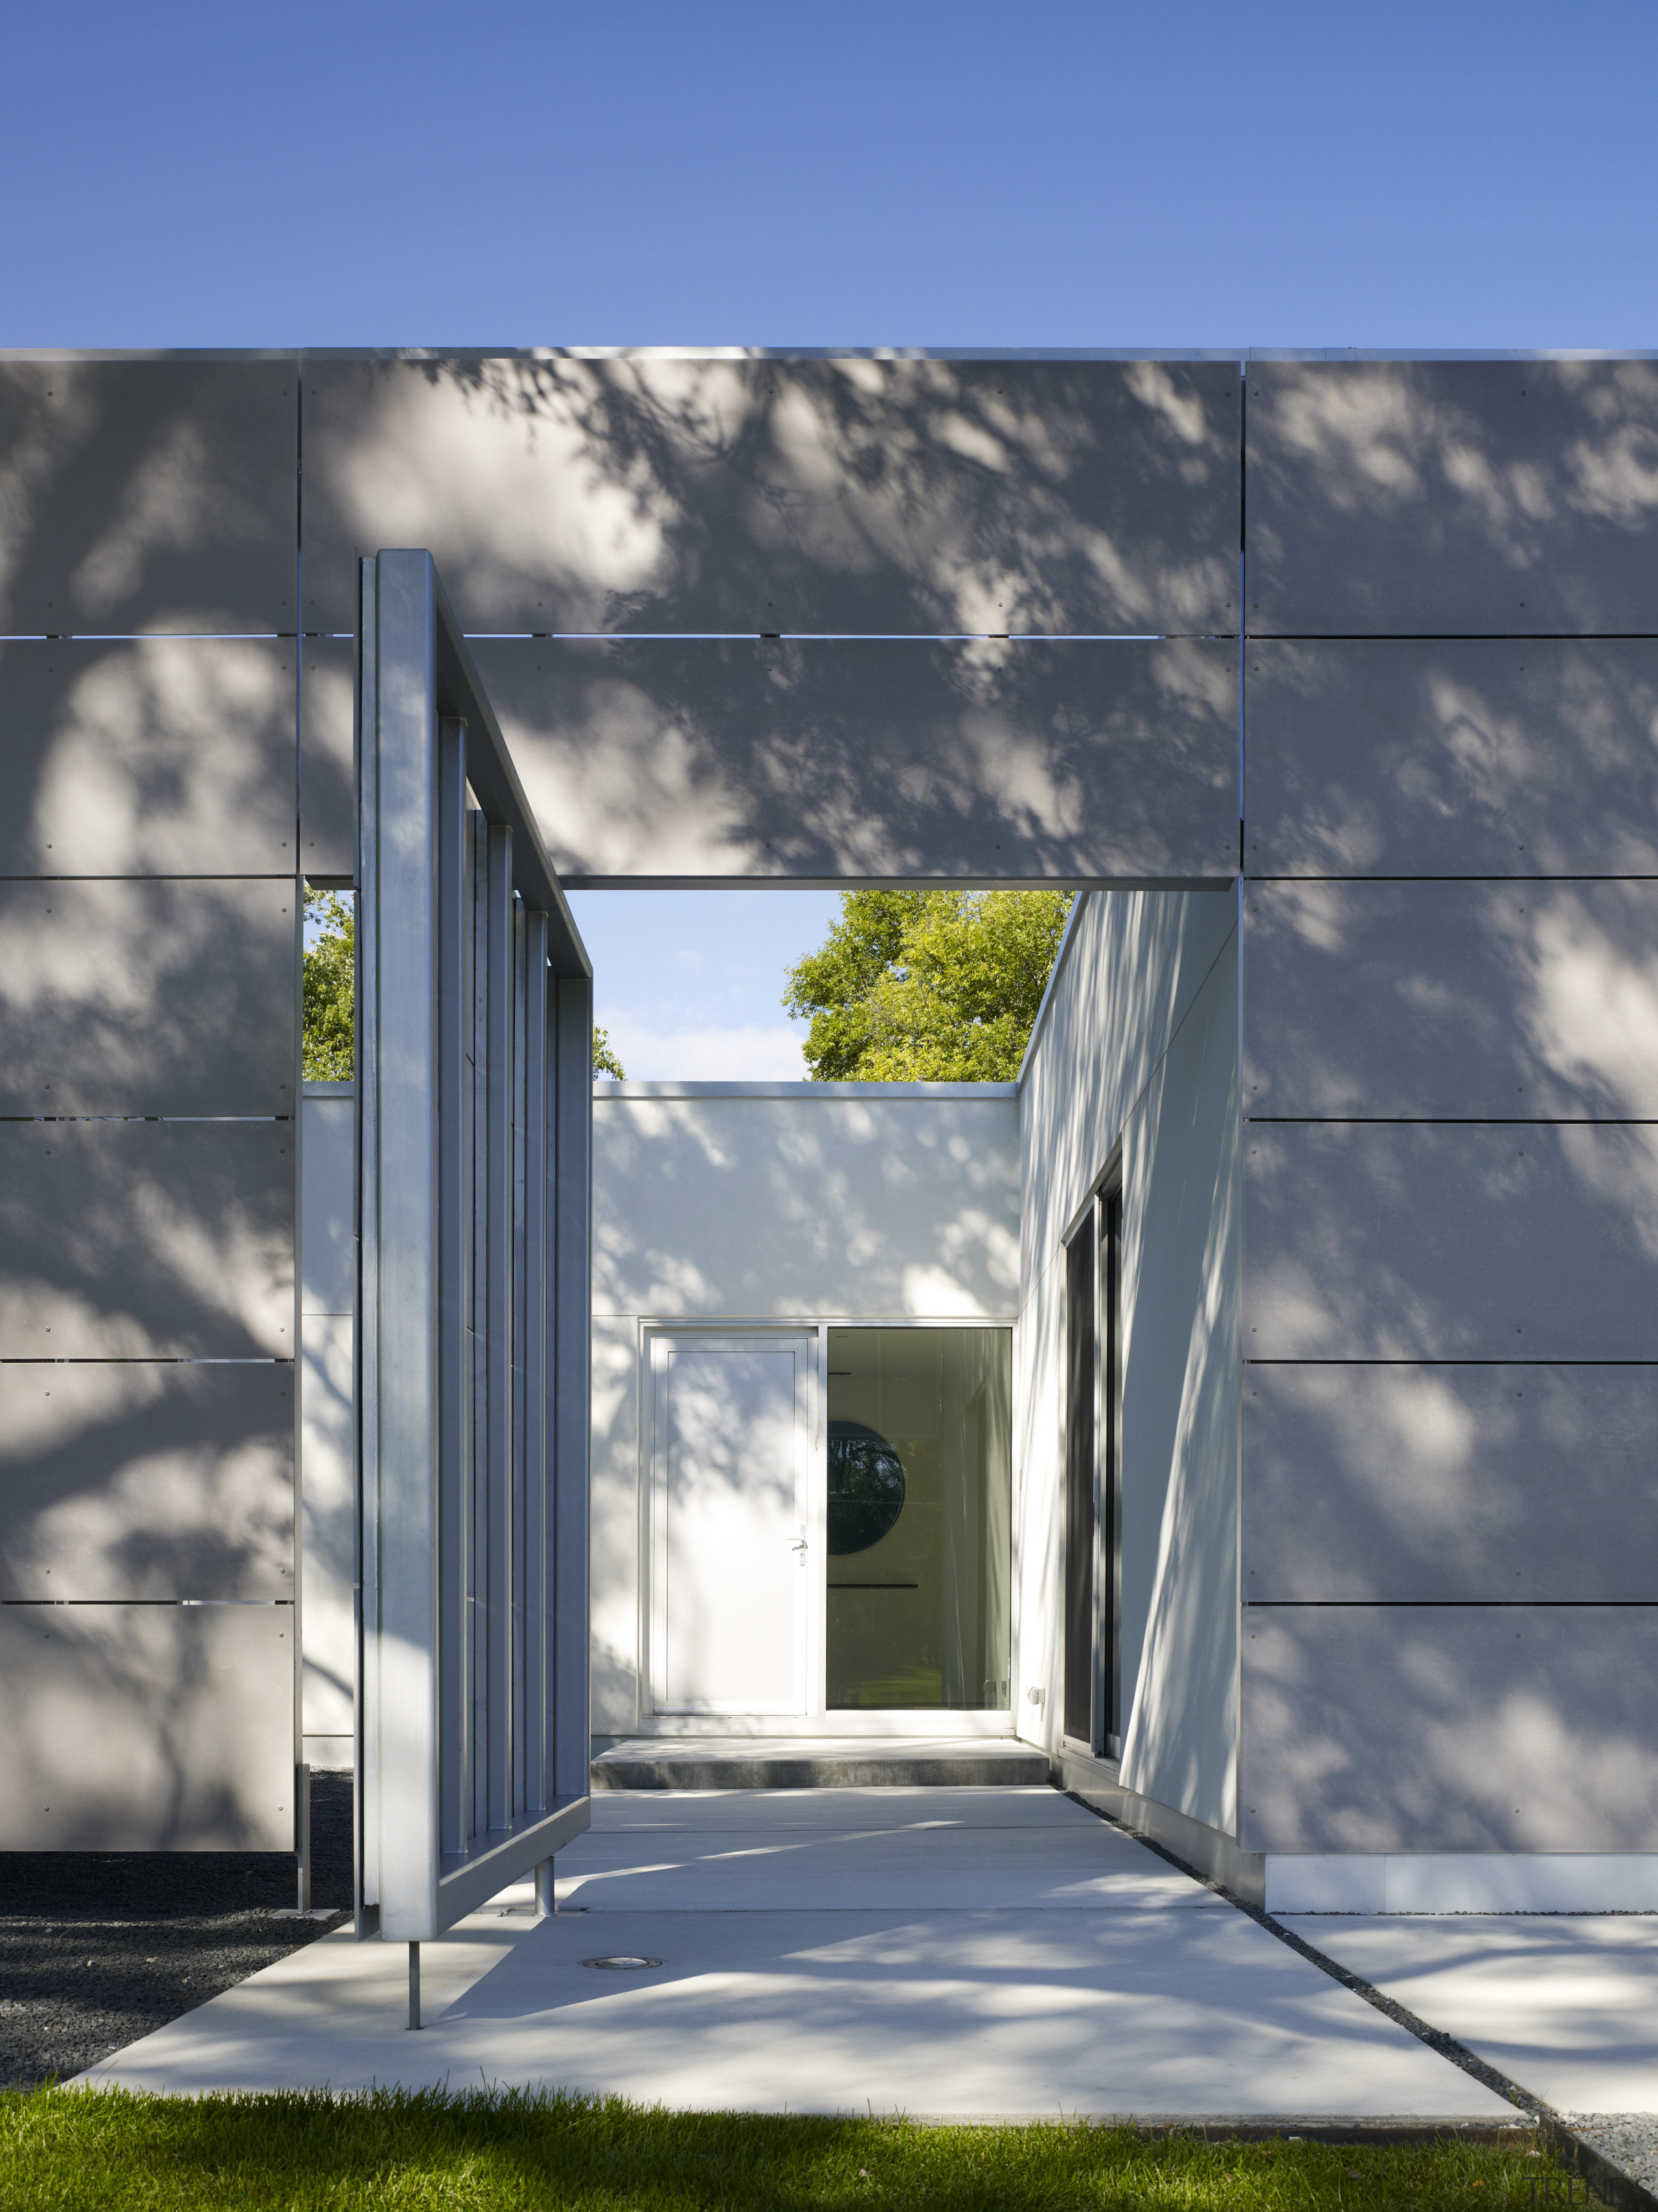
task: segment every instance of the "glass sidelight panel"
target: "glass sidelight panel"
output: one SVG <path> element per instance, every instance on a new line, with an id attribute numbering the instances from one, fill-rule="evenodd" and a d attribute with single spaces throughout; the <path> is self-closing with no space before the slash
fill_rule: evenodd
<path id="1" fill-rule="evenodd" d="M 1009 1702 L 1011 1462 L 1011 1334 L 1006 1329 L 841 1328 L 829 1330 L 826 1675 L 829 1709 L 1005 1709 Z"/>

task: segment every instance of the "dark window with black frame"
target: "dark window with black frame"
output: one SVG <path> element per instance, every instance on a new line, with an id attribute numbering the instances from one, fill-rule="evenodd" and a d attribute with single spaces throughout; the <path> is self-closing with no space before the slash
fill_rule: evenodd
<path id="1" fill-rule="evenodd" d="M 1117 1757 L 1121 1747 L 1121 1364 L 1119 1316 L 1121 1202 L 1120 1168 L 1113 1167 L 1093 1194 L 1066 1245 L 1066 1358 L 1063 1730 L 1066 1738 L 1101 1756 Z"/>

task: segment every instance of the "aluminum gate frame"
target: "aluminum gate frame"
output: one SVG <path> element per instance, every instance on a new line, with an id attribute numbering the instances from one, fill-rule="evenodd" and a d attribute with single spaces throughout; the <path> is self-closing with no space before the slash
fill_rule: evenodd
<path id="1" fill-rule="evenodd" d="M 410 1945 L 410 2025 L 418 2025 L 418 1946 L 553 1854 L 588 1826 L 588 1525 L 592 970 L 429 552 L 391 550 L 360 562 L 357 723 L 358 848 L 357 999 L 359 1569 L 355 1929 Z M 537 1895 L 550 1907 L 550 1869 L 537 1874 Z"/>

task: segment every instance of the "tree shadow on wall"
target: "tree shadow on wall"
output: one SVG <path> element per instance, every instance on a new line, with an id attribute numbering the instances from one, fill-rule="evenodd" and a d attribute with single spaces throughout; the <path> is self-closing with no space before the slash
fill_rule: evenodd
<path id="1" fill-rule="evenodd" d="M 1237 379 L 1231 364 L 570 357 L 548 355 L 307 364 L 307 628 L 343 627 L 352 553 L 399 543 L 430 546 L 468 630 L 934 635 L 987 632 L 1207 634 L 1236 629 Z"/>

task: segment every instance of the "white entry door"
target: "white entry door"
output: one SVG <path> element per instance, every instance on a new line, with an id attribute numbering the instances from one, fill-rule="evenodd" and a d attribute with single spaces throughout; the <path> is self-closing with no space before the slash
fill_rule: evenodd
<path id="1" fill-rule="evenodd" d="M 651 1500 L 651 1678 L 656 1713 L 791 1714 L 806 1711 L 810 1565 L 808 1554 L 809 1482 L 813 1455 L 817 1351 L 815 1334 L 756 1331 L 658 1332 L 650 1339 Z"/>

